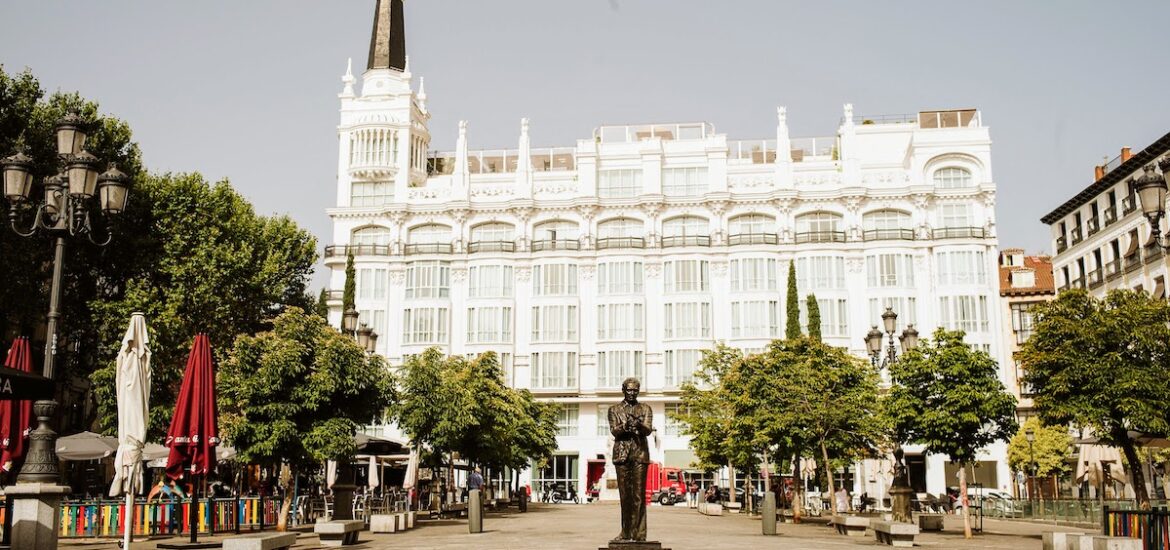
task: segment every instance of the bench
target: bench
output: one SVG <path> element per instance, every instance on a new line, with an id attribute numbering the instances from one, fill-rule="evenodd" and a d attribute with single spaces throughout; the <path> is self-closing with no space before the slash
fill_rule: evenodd
<path id="1" fill-rule="evenodd" d="M 402 514 L 372 514 L 370 517 L 370 531 L 373 533 L 393 533 L 397 531 L 405 530 L 405 519 Z"/>
<path id="2" fill-rule="evenodd" d="M 1044 532 L 1042 535 L 1043 550 L 1070 550 L 1070 540 L 1075 536 L 1080 536 L 1085 534 L 1081 532 Z"/>
<path id="3" fill-rule="evenodd" d="M 917 519 L 918 526 L 921 532 L 932 531 L 942 531 L 944 527 L 944 514 L 930 513 L 925 513 L 921 514 L 918 514 Z"/>
<path id="4" fill-rule="evenodd" d="M 919 532 L 919 527 L 911 523 L 887 521 L 871 521 L 870 526 L 873 530 L 875 538 L 877 542 L 896 547 L 914 547 L 914 538 Z"/>
<path id="5" fill-rule="evenodd" d="M 711 516 L 719 516 L 723 515 L 723 508 L 721 504 L 717 503 L 709 503 L 703 502 L 698 504 L 698 510 L 700 514 Z"/>
<path id="6" fill-rule="evenodd" d="M 1143 543 L 1141 539 L 1095 535 L 1077 535 L 1068 537 L 1069 547 L 1070 550 L 1143 550 Z"/>
<path id="7" fill-rule="evenodd" d="M 866 532 L 870 525 L 870 518 L 854 516 L 839 516 L 832 516 L 832 524 L 839 534 L 857 537 L 862 537 L 866 536 Z"/>
<path id="8" fill-rule="evenodd" d="M 223 540 L 223 550 L 286 550 L 296 543 L 297 533 L 283 532 L 285 533 L 259 533 L 228 537 Z"/>
<path id="9" fill-rule="evenodd" d="M 358 534 L 365 526 L 364 520 L 333 520 L 319 522 L 315 524 L 314 531 L 319 537 L 322 546 L 336 547 L 356 544 L 358 538 Z"/>
<path id="10" fill-rule="evenodd" d="M 743 505 L 741 502 L 724 502 L 723 507 L 730 511 L 738 512 L 742 509 Z"/>

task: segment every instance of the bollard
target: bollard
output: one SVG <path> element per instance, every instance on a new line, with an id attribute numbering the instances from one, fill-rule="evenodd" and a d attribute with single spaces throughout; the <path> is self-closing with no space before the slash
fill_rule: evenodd
<path id="1" fill-rule="evenodd" d="M 764 496 L 764 500 L 762 508 L 762 535 L 777 535 L 777 523 L 775 495 L 772 491 L 767 491 Z"/>
<path id="2" fill-rule="evenodd" d="M 474 489 L 469 492 L 468 507 L 469 533 L 473 534 L 478 533 L 482 533 L 483 529 L 483 516 L 482 493 L 480 489 Z"/>

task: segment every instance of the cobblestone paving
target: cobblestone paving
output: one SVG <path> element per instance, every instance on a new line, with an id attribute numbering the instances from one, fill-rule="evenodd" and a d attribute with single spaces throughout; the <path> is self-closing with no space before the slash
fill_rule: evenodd
<path id="1" fill-rule="evenodd" d="M 559 549 L 578 550 L 596 550 L 617 534 L 618 508 L 616 504 L 597 503 L 582 505 L 531 505 L 528 513 L 520 514 L 513 509 L 505 513 L 489 513 L 485 520 L 485 533 L 468 535 L 466 519 L 423 521 L 413 530 L 403 533 L 374 535 L 364 531 L 355 550 L 410 549 L 441 550 L 456 549 L 511 550 Z M 652 506 L 648 511 L 649 536 L 674 550 L 751 549 L 802 549 L 879 547 L 872 539 L 840 536 L 822 523 L 780 524 L 776 537 L 762 537 L 759 519 L 737 514 L 714 517 L 703 516 L 683 506 L 669 507 Z M 1041 549 L 1040 533 L 1053 530 L 1079 531 L 1075 529 L 1016 522 L 985 520 L 985 532 L 970 540 L 963 539 L 961 518 L 948 516 L 944 532 L 919 535 L 916 546 L 923 548 L 975 548 L 1025 550 Z M 75 550 L 112 550 L 119 546 L 113 541 L 63 541 L 60 547 Z M 306 550 L 321 548 L 315 535 L 302 533 L 294 550 Z M 153 550 L 162 539 L 133 544 L 134 549 Z"/>

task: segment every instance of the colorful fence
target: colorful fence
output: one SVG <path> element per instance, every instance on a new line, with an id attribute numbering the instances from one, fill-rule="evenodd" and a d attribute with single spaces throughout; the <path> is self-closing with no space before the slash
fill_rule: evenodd
<path id="1" fill-rule="evenodd" d="M 197 512 L 197 528 L 200 533 L 231 532 L 237 530 L 261 530 L 275 525 L 281 505 L 281 498 L 243 497 L 242 498 L 199 500 Z M 122 534 L 126 507 L 124 501 L 104 500 L 96 501 L 64 502 L 61 508 L 60 537 L 116 537 Z M 136 501 L 132 533 L 138 535 L 157 535 L 189 533 L 189 500 L 181 501 Z"/>
<path id="2" fill-rule="evenodd" d="M 1141 539 L 1145 550 L 1170 550 L 1170 512 L 1165 507 L 1149 510 L 1113 510 L 1106 506 L 1103 510 L 1103 533 L 1108 536 L 1116 536 Z"/>

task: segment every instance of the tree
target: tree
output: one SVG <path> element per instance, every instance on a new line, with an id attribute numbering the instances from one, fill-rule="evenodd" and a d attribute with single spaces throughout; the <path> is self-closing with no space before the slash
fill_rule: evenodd
<path id="1" fill-rule="evenodd" d="M 347 252 L 346 266 L 345 271 L 345 279 L 343 288 L 342 309 L 342 313 L 355 309 L 356 287 L 356 272 L 354 264 L 354 257 L 352 252 Z"/>
<path id="2" fill-rule="evenodd" d="M 886 411 L 899 441 L 921 444 L 928 453 L 946 454 L 953 463 L 965 466 L 975 461 L 980 450 L 996 441 L 1007 440 L 1016 430 L 1015 410 L 1016 402 L 1014 396 L 1006 391 L 999 378 L 997 363 L 984 351 L 974 350 L 964 342 L 964 332 L 938 328 L 931 339 L 923 339 L 915 349 L 906 351 L 889 369 L 893 383 L 886 399 Z M 965 469 L 961 466 L 959 476 L 966 538 L 971 538 Z"/>
<path id="3" fill-rule="evenodd" d="M 322 288 L 317 298 L 314 308 L 314 313 L 315 313 L 323 318 L 328 319 L 329 309 L 327 301 L 328 299 L 328 292 L 326 288 Z"/>
<path id="4" fill-rule="evenodd" d="M 255 335 L 241 335 L 219 369 L 218 377 L 221 417 L 226 438 L 237 450 L 239 461 L 246 464 L 288 465 L 292 471 L 291 479 L 327 460 L 346 460 L 356 453 L 354 436 L 359 426 L 378 416 L 393 400 L 394 380 L 380 356 L 368 354 L 349 337 L 332 328 L 320 317 L 297 308 L 290 308 L 274 320 L 272 330 Z M 283 530 L 292 498 L 285 498 L 278 527 Z M 290 480 L 284 494 L 294 494 Z"/>
<path id="5" fill-rule="evenodd" d="M 817 341 L 821 341 L 821 318 L 819 309 L 819 305 L 814 294 L 809 294 L 806 301 L 806 305 L 808 314 L 808 320 L 807 329 L 809 338 Z"/>
<path id="6" fill-rule="evenodd" d="M 801 337 L 801 331 L 799 317 L 799 295 L 797 287 L 796 276 L 795 261 L 790 261 L 787 280 L 787 294 L 785 305 L 787 320 L 785 334 L 785 338 L 792 339 Z"/>
<path id="7" fill-rule="evenodd" d="M 1066 426 L 1053 426 L 1045 425 L 1036 417 L 1030 417 L 1011 439 L 1008 446 L 1008 463 L 1013 472 L 1027 472 L 1029 476 L 1041 478 L 1068 473 L 1067 459 L 1071 457 L 1072 439 Z M 1025 432 L 1029 430 L 1033 432 L 1033 442 L 1029 444 Z"/>
<path id="8" fill-rule="evenodd" d="M 1130 431 L 1164 434 L 1170 433 L 1170 415 L 1166 415 L 1166 403 L 1170 402 L 1170 378 L 1165 375 L 1170 366 L 1170 304 L 1139 291 L 1112 290 L 1102 299 L 1093 298 L 1081 289 L 1061 293 L 1055 301 L 1036 306 L 1034 333 L 1021 349 L 1020 359 L 1025 368 L 1024 382 L 1032 387 L 1034 405 L 1041 419 L 1051 425 L 1074 425 L 1090 429 L 1102 443 L 1119 447 L 1123 452 L 1138 503 L 1145 509 L 1150 505 L 1144 474 Z"/>

